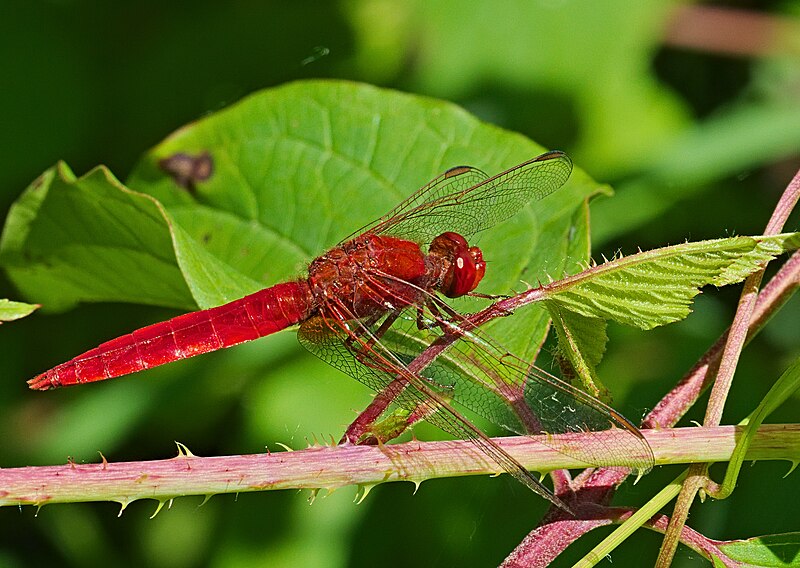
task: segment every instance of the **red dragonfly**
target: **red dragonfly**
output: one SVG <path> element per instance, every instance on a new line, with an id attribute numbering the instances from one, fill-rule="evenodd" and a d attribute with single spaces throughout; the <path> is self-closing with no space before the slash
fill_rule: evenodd
<path id="1" fill-rule="evenodd" d="M 278 284 L 224 305 L 175 317 L 107 342 L 29 380 L 30 388 L 42 390 L 112 378 L 259 338 L 300 323 L 299 341 L 316 355 L 389 398 L 406 413 L 409 423 L 422 418 L 459 438 L 468 439 L 508 473 L 561 508 L 569 509 L 527 470 L 451 406 L 454 401 L 519 434 L 585 432 L 616 428 L 626 432 L 627 448 L 616 449 L 622 462 L 642 472 L 651 468 L 653 454 L 639 431 L 615 410 L 561 380 L 513 356 L 481 334 L 443 300 L 473 294 L 487 269 L 480 248 L 468 245 L 466 238 L 513 215 L 532 200 L 540 200 L 566 183 L 573 164 L 564 153 L 553 150 L 492 177 L 469 165 L 453 168 L 431 181 L 388 213 L 310 263 L 307 278 Z M 579 449 L 553 446 L 591 465 L 612 451 L 598 440 Z M 433 341 L 458 337 L 443 354 L 422 368 L 413 362 Z M 420 244 L 430 243 L 426 253 Z"/>

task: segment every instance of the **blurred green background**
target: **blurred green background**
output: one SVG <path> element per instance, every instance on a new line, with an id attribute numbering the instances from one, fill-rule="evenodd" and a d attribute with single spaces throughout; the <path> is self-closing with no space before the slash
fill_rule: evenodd
<path id="1" fill-rule="evenodd" d="M 80 174 L 101 162 L 124 179 L 140 154 L 175 129 L 256 90 L 301 78 L 340 77 L 452 100 L 487 121 L 524 134 L 546 146 L 565 150 L 595 179 L 612 184 L 618 196 L 593 203 L 594 256 L 720 236 L 761 232 L 781 191 L 800 164 L 800 2 L 720 2 L 710 6 L 649 0 L 496 2 L 473 5 L 451 1 L 233 2 L 123 3 L 10 0 L 0 6 L 1 105 L 0 210 L 2 217 L 25 186 L 60 158 Z M 25 379 L 106 339 L 174 314 L 165 309 L 89 304 L 65 314 L 42 314 L 0 327 L 0 467 L 98 461 L 98 449 L 114 461 L 166 458 L 175 454 L 174 439 L 183 442 L 197 455 L 252 453 L 281 441 L 298 449 L 314 436 L 337 436 L 370 398 L 363 386 L 316 361 L 287 333 L 148 373 L 148 377 L 44 394 L 27 391 Z M 155 502 L 134 502 L 119 519 L 114 503 L 0 509 L 0 568 L 41 565 L 200 566 L 482 566 L 498 564 L 537 522 L 546 506 L 506 477 L 427 481 L 414 496 L 411 483 L 378 486 L 360 506 L 351 503 L 356 491 L 346 488 L 308 505 L 306 493 L 267 493 L 217 496 L 198 509 L 200 498 L 182 498 L 150 521 Z M 636 422 L 727 327 L 738 292 L 732 289 L 704 293 L 689 320 L 647 334 L 614 327 L 601 374 L 614 393 L 617 407 Z M 783 479 L 787 464 L 761 463 L 744 471 L 733 498 L 696 507 L 690 525 L 713 538 L 728 539 L 800 529 L 795 506 L 800 496 L 796 475 Z M 727 422 L 741 420 L 800 349 L 800 303 L 795 297 L 744 354 L 726 412 Z M 617 566 L 651 565 L 658 549 L 659 535 L 642 532 L 612 555 Z M 660 469 L 622 492 L 620 502 L 640 503 L 678 471 Z M 567 566 L 603 536 L 599 530 L 569 550 L 557 564 Z M 796 397 L 771 419 L 797 423 Z M 697 554 L 682 549 L 676 566 L 704 566 Z M 0 297 L 23 300 L 0 275 Z M 797 213 L 786 228 L 798 229 Z M 685 420 L 703 418 L 699 410 Z"/>

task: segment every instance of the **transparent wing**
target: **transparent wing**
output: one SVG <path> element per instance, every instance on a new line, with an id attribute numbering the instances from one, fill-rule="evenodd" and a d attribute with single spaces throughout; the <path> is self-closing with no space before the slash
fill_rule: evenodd
<path id="1" fill-rule="evenodd" d="M 468 237 L 514 215 L 531 200 L 540 200 L 563 185 L 571 174 L 572 164 L 567 155 L 559 151 L 551 151 L 529 160 L 493 177 L 489 177 L 477 168 L 466 166 L 452 168 L 423 187 L 375 222 L 362 228 L 353 235 L 368 232 L 391 235 L 426 244 L 443 232 L 452 231 Z"/>
<path id="2" fill-rule="evenodd" d="M 613 408 L 545 371 L 518 358 L 476 330 L 466 331 L 455 322 L 443 322 L 445 328 L 451 327 L 461 337 L 420 374 L 447 392 L 453 400 L 494 423 L 518 434 L 533 434 L 594 433 L 599 435 L 583 437 L 580 445 L 567 445 L 555 440 L 545 441 L 547 445 L 588 465 L 597 465 L 610 455 L 621 464 L 643 473 L 651 469 L 654 462 L 652 450 L 638 429 Z M 415 318 L 399 318 L 381 338 L 383 346 L 405 360 L 413 359 L 443 335 L 440 317 L 431 317 L 428 328 L 420 330 Z M 625 434 L 621 440 L 616 436 L 614 444 L 609 444 L 601 432 L 616 429 Z"/>
<path id="3" fill-rule="evenodd" d="M 446 389 L 440 389 L 434 384 L 409 371 L 402 360 L 383 347 L 369 327 L 355 320 L 345 323 L 319 316 L 303 322 L 298 335 L 301 343 L 311 352 L 334 367 L 343 371 L 377 392 L 393 391 L 395 404 L 415 414 L 424 416 L 424 419 L 459 439 L 469 440 L 482 452 L 516 479 L 560 508 L 569 511 L 568 507 L 517 461 L 450 406 Z"/>
<path id="4" fill-rule="evenodd" d="M 640 431 L 619 413 L 595 398 L 537 367 L 521 360 L 475 329 L 467 329 L 464 321 L 445 320 L 439 313 L 453 313 L 442 300 L 428 294 L 423 325 L 411 311 L 385 314 L 369 322 L 352 320 L 347 323 L 352 329 L 346 329 L 344 324 L 327 323 L 328 334 L 320 332 L 320 323 L 302 325 L 300 336 L 301 342 L 319 357 L 377 391 L 385 389 L 400 375 L 415 388 L 406 389 L 398 404 L 412 411 L 432 395 L 442 401 L 458 403 L 498 425 L 522 435 L 533 434 L 593 433 L 597 436 L 582 437 L 581 445 L 551 439 L 545 444 L 590 466 L 600 464 L 610 455 L 618 462 L 640 472 L 650 471 L 654 462 L 653 453 Z M 461 337 L 431 364 L 415 376 L 405 366 L 446 333 L 454 333 Z M 442 419 L 441 404 L 433 403 L 435 412 L 427 420 L 456 436 L 472 436 L 461 426 L 452 424 L 452 417 Z M 625 434 L 610 445 L 602 432 L 612 428 Z M 385 291 L 378 278 L 370 278 L 374 286 Z M 431 304 L 438 314 L 431 313 Z"/>

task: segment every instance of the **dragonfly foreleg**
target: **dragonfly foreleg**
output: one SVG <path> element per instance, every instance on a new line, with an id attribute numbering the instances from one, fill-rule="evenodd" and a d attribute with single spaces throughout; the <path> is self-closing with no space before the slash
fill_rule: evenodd
<path id="1" fill-rule="evenodd" d="M 373 348 L 380 340 L 386 332 L 396 320 L 399 315 L 397 312 L 391 312 L 376 330 L 370 332 L 370 328 L 383 316 L 380 314 L 376 315 L 365 321 L 359 322 L 355 329 L 349 329 L 348 337 L 345 342 L 349 350 L 354 353 L 365 352 Z"/>
<path id="2" fill-rule="evenodd" d="M 511 298 L 513 296 L 502 294 L 486 294 L 478 292 L 470 292 L 465 296 L 476 298 L 491 300 L 495 301 L 507 299 Z"/>
<path id="3" fill-rule="evenodd" d="M 374 349 L 386 332 L 399 317 L 399 312 L 390 312 L 376 330 L 371 330 L 371 328 L 384 314 L 379 314 L 372 317 L 365 321 L 360 321 L 354 329 L 347 328 L 349 332 L 347 337 L 344 341 L 347 348 L 360 363 L 376 370 L 391 373 L 392 369 L 388 368 L 380 363 L 380 357 L 375 357 L 374 353 Z"/>
<path id="4" fill-rule="evenodd" d="M 436 302 L 430 298 L 426 303 L 424 308 L 420 306 L 417 310 L 417 327 L 421 330 L 426 330 L 435 328 L 439 328 L 444 336 L 454 337 L 458 338 L 464 336 L 464 326 L 468 320 L 461 314 L 452 309 L 449 305 L 443 302 Z M 425 308 L 430 312 L 430 318 L 425 318 Z"/>

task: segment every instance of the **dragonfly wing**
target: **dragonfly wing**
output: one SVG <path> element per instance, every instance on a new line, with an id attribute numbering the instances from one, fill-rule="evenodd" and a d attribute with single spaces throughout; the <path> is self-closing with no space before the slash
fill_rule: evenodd
<path id="1" fill-rule="evenodd" d="M 572 164 L 567 155 L 559 151 L 551 151 L 536 157 L 492 177 L 473 167 L 461 166 L 449 170 L 423 187 L 374 223 L 358 231 L 388 234 L 421 243 L 427 243 L 443 232 L 452 231 L 467 237 L 486 229 L 514 215 L 530 201 L 542 199 L 563 185 L 571 174 Z"/>
<path id="2" fill-rule="evenodd" d="M 469 440 L 481 451 L 519 481 L 557 506 L 569 512 L 569 508 L 517 461 L 452 408 L 447 401 L 449 397 L 446 388 L 440 389 L 415 375 L 408 370 L 403 361 L 384 347 L 367 325 L 355 320 L 344 323 L 318 316 L 303 323 L 298 334 L 299 340 L 307 349 L 327 363 L 353 377 L 377 392 L 392 388 L 398 391 L 394 399 L 395 404 L 413 413 L 424 415 L 424 419 L 457 438 Z"/>
<path id="3" fill-rule="evenodd" d="M 402 221 L 408 217 L 409 219 L 418 217 L 425 208 L 427 203 L 438 200 L 445 196 L 455 194 L 461 194 L 467 190 L 489 179 L 488 175 L 477 167 L 463 165 L 451 168 L 435 178 L 416 191 L 378 219 L 354 232 L 345 241 L 363 233 L 390 234 L 411 240 L 410 236 L 391 229 L 396 225 L 403 225 Z M 420 242 L 427 242 L 432 239 L 428 239 Z"/>
<path id="4" fill-rule="evenodd" d="M 551 438 L 543 443 L 589 465 L 598 465 L 611 456 L 619 463 L 641 472 L 650 471 L 654 462 L 652 450 L 638 429 L 619 413 L 595 398 L 537 367 L 521 360 L 476 330 L 465 332 L 460 326 L 456 331 L 461 337 L 419 374 L 438 386 L 455 402 L 493 422 L 521 435 L 536 434 L 592 433 L 588 436 L 582 436 L 580 445 Z M 438 319 L 431 317 L 428 328 L 419 329 L 416 319 L 399 318 L 382 337 L 382 344 L 399 359 L 410 361 L 443 335 L 442 327 L 433 324 Z M 623 433 L 611 442 L 603 432 L 613 429 Z M 455 325 L 443 321 L 445 327 Z"/>

